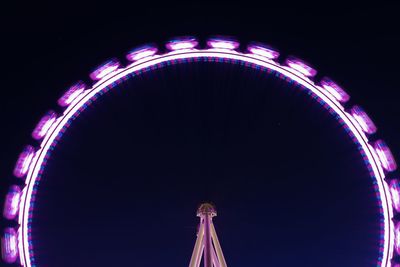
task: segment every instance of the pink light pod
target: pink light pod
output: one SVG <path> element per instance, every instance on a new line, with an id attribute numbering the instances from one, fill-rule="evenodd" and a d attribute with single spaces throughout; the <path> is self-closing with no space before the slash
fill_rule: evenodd
<path id="1" fill-rule="evenodd" d="M 353 106 L 351 109 L 351 113 L 355 119 L 359 124 L 365 133 L 372 134 L 376 132 L 377 130 L 377 128 L 373 122 L 367 114 L 361 107 L 357 106 Z"/>
<path id="2" fill-rule="evenodd" d="M 210 38 L 207 42 L 207 44 L 210 48 L 223 49 L 233 50 L 238 48 L 240 44 L 239 43 L 239 42 L 232 38 L 224 37 L 217 37 L 215 38 Z"/>
<path id="3" fill-rule="evenodd" d="M 379 140 L 375 142 L 374 147 L 377 153 L 382 165 L 384 169 L 390 172 L 395 170 L 397 169 L 397 165 L 393 156 L 389 148 L 383 140 Z"/>
<path id="4" fill-rule="evenodd" d="M 21 195 L 21 191 L 19 187 L 15 185 L 14 185 L 9 188 L 7 195 L 6 193 L 6 197 L 4 205 L 3 214 L 3 215 L 6 219 L 11 220 L 15 218 L 18 213 L 20 199 Z"/>
<path id="5" fill-rule="evenodd" d="M 250 53 L 267 58 L 272 60 L 278 58 L 280 54 L 278 51 L 267 45 L 258 43 L 252 43 L 247 46 L 247 49 Z"/>
<path id="6" fill-rule="evenodd" d="M 112 59 L 104 63 L 98 67 L 90 74 L 90 78 L 95 81 L 99 80 L 103 78 L 107 75 L 111 73 L 119 68 L 120 64 L 116 59 Z"/>
<path id="7" fill-rule="evenodd" d="M 55 112 L 53 111 L 48 111 L 45 116 L 42 117 L 42 118 L 37 125 L 32 133 L 32 137 L 37 140 L 38 140 L 44 137 L 47 133 L 49 129 L 53 123 L 56 119 L 57 116 Z"/>
<path id="8" fill-rule="evenodd" d="M 398 212 L 400 212 L 400 182 L 396 179 L 395 179 L 391 181 L 389 186 L 391 195 L 393 208 Z"/>
<path id="9" fill-rule="evenodd" d="M 2 252 L 2 257 L 5 262 L 10 263 L 14 263 L 16 260 L 18 256 L 18 238 L 17 233 L 14 228 L 8 227 L 9 228 L 5 228 L 3 236 L 1 240 Z"/>
<path id="10" fill-rule="evenodd" d="M 189 37 L 178 37 L 166 43 L 166 48 L 172 51 L 186 49 L 191 49 L 195 48 L 198 44 L 198 42 L 196 38 L 187 36 Z"/>
<path id="11" fill-rule="evenodd" d="M 62 96 L 63 97 L 59 98 L 58 103 L 61 107 L 65 107 L 69 105 L 72 101 L 86 89 L 86 85 L 81 81 L 79 81 L 68 89 Z"/>
<path id="12" fill-rule="evenodd" d="M 343 103 L 347 102 L 350 98 L 350 97 L 337 83 L 333 82 L 330 78 L 326 77 L 324 77 L 320 82 L 320 84 L 323 88 L 334 96 L 338 101 Z"/>
<path id="13" fill-rule="evenodd" d="M 34 148 L 31 146 L 26 146 L 19 156 L 15 166 L 14 169 L 13 173 L 16 177 L 20 178 L 24 176 L 27 172 L 30 164 L 34 156 L 35 152 Z"/>
<path id="14" fill-rule="evenodd" d="M 155 55 L 158 51 L 157 47 L 156 47 L 153 45 L 146 45 L 134 49 L 127 53 L 126 57 L 128 60 L 133 62 L 141 59 Z"/>
<path id="15" fill-rule="evenodd" d="M 400 223 L 398 223 L 395 225 L 394 234 L 395 232 L 394 245 L 395 250 L 399 255 L 400 253 Z"/>
<path id="16" fill-rule="evenodd" d="M 287 66 L 301 73 L 307 77 L 314 77 L 317 73 L 317 71 L 304 61 L 294 57 L 288 57 L 285 62 Z"/>

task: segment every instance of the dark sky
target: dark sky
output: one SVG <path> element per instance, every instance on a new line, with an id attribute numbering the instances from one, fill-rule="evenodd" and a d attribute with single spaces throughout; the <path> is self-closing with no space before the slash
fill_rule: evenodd
<path id="1" fill-rule="evenodd" d="M 368 173 L 355 146 L 335 120 L 302 91 L 264 73 L 238 66 L 207 63 L 188 63 L 158 70 L 128 81 L 91 106 L 67 132 L 51 158 L 41 183 L 34 214 L 33 237 L 38 266 L 149 266 L 184 266 L 188 264 L 194 243 L 197 223 L 194 210 L 201 201 L 214 201 L 219 213 L 215 222 L 228 265 L 232 267 L 247 266 L 376 266 L 379 232 L 378 209 Z M 319 70 L 320 76 L 328 75 L 343 85 L 352 97 L 351 101 L 364 107 L 377 124 L 379 137 L 384 138 L 397 156 L 400 150 L 399 131 L 398 48 L 400 44 L 397 13 L 400 6 L 388 3 L 351 5 L 347 3 L 329 2 L 300 4 L 243 2 L 236 4 L 232 2 L 213 4 L 201 1 L 189 3 L 93 3 L 55 2 L 7 5 L 0 18 L 2 39 L 2 137 L 0 194 L 5 195 L 8 185 L 14 182 L 12 171 L 17 155 L 25 144 L 31 143 L 30 132 L 44 112 L 56 106 L 56 101 L 64 89 L 79 79 L 86 79 L 93 67 L 112 57 L 122 58 L 130 48 L 149 42 L 161 44 L 173 36 L 193 35 L 204 41 L 206 37 L 216 34 L 236 36 L 243 44 L 253 40 L 268 43 L 278 48 L 284 56 L 292 54 L 309 61 Z M 10 225 L 3 220 L 1 226 Z"/>

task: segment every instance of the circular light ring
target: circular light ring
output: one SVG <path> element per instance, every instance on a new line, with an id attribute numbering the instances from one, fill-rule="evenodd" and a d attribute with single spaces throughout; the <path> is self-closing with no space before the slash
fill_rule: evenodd
<path id="1" fill-rule="evenodd" d="M 210 48 L 221 49 L 233 50 L 238 48 L 240 44 L 236 39 L 229 37 L 214 37 L 216 38 L 212 38 L 208 39 L 207 44 Z"/>
<path id="2" fill-rule="evenodd" d="M 324 77 L 320 82 L 320 85 L 326 90 L 334 96 L 338 101 L 343 103 L 347 102 L 350 98 L 350 97 L 345 90 L 336 83 L 329 78 L 328 77 Z"/>
<path id="3" fill-rule="evenodd" d="M 361 127 L 366 133 L 371 134 L 375 133 L 377 130 L 376 126 L 367 114 L 361 107 L 357 106 L 353 106 L 351 110 L 351 112 L 353 116 L 360 125 Z"/>
<path id="4" fill-rule="evenodd" d="M 126 58 L 130 61 L 134 62 L 140 60 L 144 58 L 150 57 L 156 54 L 158 51 L 157 47 L 153 45 L 147 44 L 149 45 L 146 45 L 135 48 L 129 52 L 128 53 L 126 56 Z"/>
<path id="5" fill-rule="evenodd" d="M 58 101 L 58 103 L 61 107 L 65 107 L 69 105 L 74 99 L 78 97 L 78 95 L 82 93 L 86 88 L 86 85 L 81 81 L 79 81 L 68 89 L 62 96 Z"/>
<path id="6" fill-rule="evenodd" d="M 299 72 L 307 77 L 314 77 L 317 73 L 317 71 L 313 68 L 306 62 L 305 61 L 292 56 L 286 59 L 286 65 L 295 70 Z"/>
<path id="7" fill-rule="evenodd" d="M 119 68 L 120 64 L 116 59 L 112 59 L 102 64 L 98 67 L 89 75 L 92 80 L 96 81 L 101 79 L 105 77 L 111 73 L 115 71 Z"/>
<path id="8" fill-rule="evenodd" d="M 251 53 L 273 60 L 278 58 L 280 54 L 278 51 L 271 47 L 265 44 L 257 43 L 252 43 L 247 46 L 247 50 Z"/>
<path id="9" fill-rule="evenodd" d="M 2 258 L 5 262 L 9 263 L 13 263 L 17 260 L 18 256 L 18 237 L 17 233 L 14 228 L 9 227 L 4 230 L 4 233 L 1 239 L 1 246 Z"/>
<path id="10" fill-rule="evenodd" d="M 375 190 L 378 196 L 381 214 L 382 230 L 380 255 L 376 266 L 388 267 L 393 254 L 394 244 L 394 227 L 392 222 L 393 214 L 392 203 L 388 184 L 384 181 L 385 175 L 378 157 L 364 132 L 355 122 L 351 114 L 347 113 L 337 101 L 333 101 L 324 89 L 297 72 L 270 60 L 263 60 L 253 55 L 225 49 L 212 49 L 185 51 L 175 51 L 151 57 L 144 61 L 138 61 L 98 81 L 93 87 L 86 90 L 79 99 L 74 101 L 64 112 L 51 127 L 42 142 L 36 156 L 29 168 L 20 204 L 19 219 L 21 230 L 19 242 L 21 261 L 28 267 L 35 266 L 32 250 L 33 250 L 30 229 L 35 196 L 39 182 L 51 153 L 66 130 L 80 113 L 94 101 L 115 86 L 129 77 L 174 63 L 203 60 L 209 62 L 222 62 L 235 63 L 260 69 L 295 84 L 308 92 L 308 94 L 329 111 L 340 123 L 358 146 L 373 180 Z"/>
<path id="11" fill-rule="evenodd" d="M 19 210 L 19 204 L 21 195 L 21 191 L 19 187 L 15 185 L 12 185 L 9 189 L 7 194 L 6 197 L 4 205 L 3 214 L 4 217 L 9 220 L 13 220 L 16 216 Z"/>
<path id="12" fill-rule="evenodd" d="M 168 49 L 172 51 L 177 50 L 190 49 L 194 49 L 198 44 L 198 42 L 196 38 L 187 36 L 188 37 L 178 37 L 173 39 L 166 43 L 167 50 Z"/>

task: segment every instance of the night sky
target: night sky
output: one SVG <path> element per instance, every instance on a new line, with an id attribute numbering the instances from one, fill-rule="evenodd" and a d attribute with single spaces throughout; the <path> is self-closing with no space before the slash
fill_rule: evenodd
<path id="1" fill-rule="evenodd" d="M 197 223 L 196 208 L 202 201 L 214 202 L 219 213 L 214 222 L 229 267 L 295 266 L 361 267 L 376 266 L 379 240 L 379 211 L 371 179 L 356 146 L 333 117 L 302 90 L 264 72 L 237 65 L 198 62 L 180 64 L 156 70 L 128 80 L 105 95 L 86 110 L 67 131 L 49 161 L 37 194 L 32 232 L 37 263 L 39 267 L 94 266 L 187 266 L 195 243 Z M 57 109 L 56 102 L 64 89 L 79 79 L 88 80 L 88 74 L 95 66 L 112 57 L 122 58 L 130 48 L 150 42 L 161 45 L 173 36 L 195 35 L 203 42 L 209 36 L 218 34 L 236 36 L 244 45 L 250 41 L 266 42 L 280 49 L 282 56 L 295 55 L 312 63 L 319 71 L 318 78 L 328 75 L 342 85 L 352 97 L 351 102 L 363 106 L 378 126 L 378 136 L 386 141 L 396 157 L 400 151 L 399 131 L 398 84 L 400 35 L 396 16 L 400 6 L 386 3 L 354 5 L 336 2 L 310 3 L 306 4 L 272 3 L 267 6 L 256 3 L 219 3 L 214 5 L 201 1 L 186 4 L 172 3 L 85 3 L 68 1 L 6 6 L 0 19 L 2 38 L 2 101 L 0 107 L 2 123 L 2 148 L 0 152 L 0 194 L 4 196 L 10 184 L 17 183 L 11 172 L 18 154 L 25 144 L 37 145 L 29 136 L 35 124 L 48 109 Z M 3 219 L 0 224 L 2 228 L 11 224 Z"/>

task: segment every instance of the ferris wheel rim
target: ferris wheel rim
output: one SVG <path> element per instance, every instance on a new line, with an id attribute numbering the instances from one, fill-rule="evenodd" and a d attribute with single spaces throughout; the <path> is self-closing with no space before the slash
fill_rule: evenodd
<path id="1" fill-rule="evenodd" d="M 362 127 L 352 115 L 346 112 L 339 100 L 316 83 L 309 77 L 300 71 L 278 63 L 273 59 L 250 53 L 244 53 L 236 51 L 237 46 L 233 49 L 216 48 L 202 49 L 191 49 L 171 51 L 161 55 L 155 54 L 142 58 L 123 68 L 115 67 L 110 73 L 102 72 L 103 76 L 90 88 L 83 90 L 66 108 L 61 116 L 57 117 L 47 130 L 43 138 L 39 149 L 35 152 L 26 175 L 25 186 L 22 192 L 18 218 L 20 226 L 19 231 L 19 255 L 22 265 L 32 267 L 32 246 L 29 233 L 31 215 L 34 199 L 34 188 L 40 178 L 40 173 L 44 168 L 46 157 L 52 149 L 52 145 L 58 142 L 57 137 L 62 134 L 65 126 L 79 115 L 83 106 L 94 98 L 99 92 L 134 73 L 159 64 L 176 60 L 182 60 L 204 58 L 211 58 L 226 59 L 236 61 L 252 64 L 275 71 L 305 87 L 328 105 L 344 122 L 366 153 L 379 188 L 380 204 L 383 209 L 384 225 L 384 230 L 382 259 L 379 263 L 381 267 L 388 267 L 394 250 L 394 232 L 392 202 L 389 189 L 385 179 L 385 173 L 380 162 L 380 159 Z"/>

